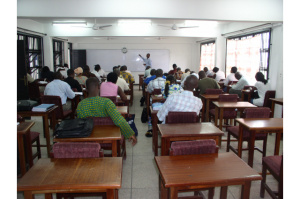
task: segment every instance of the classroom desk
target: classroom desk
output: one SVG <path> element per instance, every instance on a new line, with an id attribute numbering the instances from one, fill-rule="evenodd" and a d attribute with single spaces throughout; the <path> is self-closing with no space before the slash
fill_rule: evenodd
<path id="1" fill-rule="evenodd" d="M 144 74 L 139 74 L 139 91 L 140 91 L 143 84 L 144 76 Z"/>
<path id="2" fill-rule="evenodd" d="M 274 116 L 275 103 L 276 104 L 278 104 L 283 106 L 283 98 L 270 98 L 268 99 L 272 101 L 271 112 L 272 110 L 271 117 L 272 119 Z M 282 112 L 282 119 L 283 117 L 283 110 Z"/>
<path id="3" fill-rule="evenodd" d="M 163 104 L 166 100 L 167 99 L 162 96 L 157 96 L 153 95 L 155 96 L 151 96 L 152 100 L 152 104 L 158 102 L 162 102 Z"/>
<path id="4" fill-rule="evenodd" d="M 160 198 L 164 198 L 177 199 L 179 190 L 191 190 L 191 191 L 204 188 L 221 187 L 220 192 L 220 199 L 227 199 L 227 194 L 228 186 L 235 185 L 242 185 L 241 198 L 244 199 L 249 199 L 251 185 L 251 181 L 262 180 L 261 176 L 238 157 L 234 153 L 230 152 L 231 153 L 224 153 L 189 155 L 167 156 L 158 156 L 154 158 L 159 171 L 159 188 Z"/>
<path id="5" fill-rule="evenodd" d="M 200 95 L 203 102 L 202 113 L 201 122 L 204 121 L 204 114 L 205 116 L 205 122 L 208 122 L 209 120 L 209 107 L 210 101 L 218 101 L 219 97 L 219 94 L 215 95 L 207 94 L 202 94 Z"/>
<path id="6" fill-rule="evenodd" d="M 126 107 L 127 105 L 128 110 L 127 111 L 129 114 L 129 104 L 131 96 L 130 95 L 126 95 L 126 100 L 124 103 L 121 99 L 120 96 L 117 96 L 117 99 L 116 104 L 125 104 Z"/>
<path id="7" fill-rule="evenodd" d="M 218 142 L 220 137 L 224 135 L 225 134 L 211 123 L 209 122 L 207 123 L 195 123 L 173 124 L 158 124 L 158 129 L 161 135 L 161 156 L 164 156 L 169 155 L 169 151 L 171 144 L 171 142 L 176 141 L 200 140 L 205 139 L 212 139 L 216 141 L 217 144 Z"/>
<path id="8" fill-rule="evenodd" d="M 44 158 L 38 160 L 35 164 L 17 184 L 17 191 L 24 191 L 24 199 L 33 199 L 35 194 L 45 194 L 45 198 L 48 199 L 52 198 L 52 193 L 87 193 L 106 192 L 107 199 L 117 199 L 118 191 L 121 187 L 122 177 L 122 158 L 118 157 L 105 157 L 101 158 L 76 159 L 70 158 L 54 159 Z"/>
<path id="9" fill-rule="evenodd" d="M 213 103 L 215 106 L 215 126 L 218 126 L 218 122 L 219 112 L 220 110 L 220 116 L 219 121 L 220 119 L 219 125 L 219 129 L 222 131 L 223 116 L 224 110 L 230 109 L 234 109 L 239 111 L 243 111 L 246 108 L 251 108 L 258 107 L 248 102 L 223 102 L 213 101 Z M 218 144 L 219 146 L 220 148 L 221 146 L 221 137 Z"/>
<path id="10" fill-rule="evenodd" d="M 152 106 L 150 106 L 151 117 L 152 121 L 152 149 L 154 152 L 155 156 L 159 155 L 158 154 L 158 148 L 161 148 L 161 146 L 158 146 L 158 131 L 157 126 L 158 122 L 158 118 L 157 116 L 158 110 L 154 110 L 153 111 Z"/>
<path id="11" fill-rule="evenodd" d="M 34 122 L 22 122 L 18 125 L 17 126 L 17 139 L 19 154 L 20 165 L 21 171 L 21 175 L 20 177 L 24 176 L 26 172 L 26 165 L 24 145 L 24 141 L 25 141 L 27 146 L 28 162 L 30 167 L 34 166 L 33 165 L 31 139 L 30 131 L 31 127 L 36 123 Z M 25 136 L 25 139 L 22 138 Z"/>
<path id="12" fill-rule="evenodd" d="M 218 82 L 218 83 L 220 87 L 220 89 L 223 89 L 224 87 L 224 82 Z"/>
<path id="13" fill-rule="evenodd" d="M 240 138 L 238 141 L 238 156 L 241 157 L 242 149 L 243 128 L 247 129 L 250 133 L 250 138 L 251 136 L 250 142 L 248 160 L 248 165 L 253 168 L 254 145 L 255 141 L 255 134 L 258 133 L 276 133 L 276 139 L 275 144 L 274 155 L 279 155 L 279 151 L 280 145 L 281 135 L 283 132 L 283 119 L 281 118 L 262 118 L 258 119 L 248 118 L 240 118 L 235 120 L 237 121 L 235 122 L 239 123 L 239 132 Z"/>
<path id="14" fill-rule="evenodd" d="M 121 135 L 120 128 L 114 125 L 95 125 L 90 136 L 89 137 L 75 138 L 58 138 L 54 137 L 54 142 L 95 142 L 101 144 L 108 143 L 112 144 L 112 157 L 118 157 L 118 151 L 120 156 L 120 145 Z"/>
<path id="15" fill-rule="evenodd" d="M 127 106 L 116 106 L 117 109 L 124 118 L 126 119 L 129 113 L 129 107 Z"/>
<path id="16" fill-rule="evenodd" d="M 247 101 L 250 102 L 252 94 L 254 91 L 249 89 L 245 90 L 242 90 L 241 93 L 242 93 L 241 96 L 242 94 L 241 101 L 245 101 L 245 95 L 248 95 L 248 97 Z"/>
<path id="17" fill-rule="evenodd" d="M 43 118 L 43 122 L 44 132 L 46 139 L 46 144 L 48 157 L 50 157 L 50 149 L 51 151 L 50 139 L 49 124 L 48 122 L 49 116 L 52 112 L 52 126 L 53 130 L 56 124 L 56 117 L 55 112 L 54 112 L 57 107 L 58 109 L 58 106 L 55 106 L 51 108 L 48 111 L 44 112 L 25 111 L 21 111 L 17 112 L 17 114 L 23 117 L 40 116 L 44 117 Z M 46 147 L 43 145 L 41 145 L 41 147 Z"/>

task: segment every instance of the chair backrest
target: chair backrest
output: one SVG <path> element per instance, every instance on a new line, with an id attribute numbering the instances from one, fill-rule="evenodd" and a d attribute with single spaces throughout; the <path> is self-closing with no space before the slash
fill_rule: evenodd
<path id="1" fill-rule="evenodd" d="M 199 97 L 200 91 L 193 91 L 193 95 L 196 97 Z"/>
<path id="2" fill-rule="evenodd" d="M 224 90 L 220 89 L 206 89 L 205 92 L 205 94 L 209 94 L 213 95 L 218 94 L 222 94 L 222 91 Z"/>
<path id="3" fill-rule="evenodd" d="M 73 92 L 78 92 L 77 88 L 72 88 Z"/>
<path id="4" fill-rule="evenodd" d="M 271 109 L 267 107 L 259 107 L 255 108 L 248 108 L 244 109 L 244 118 L 268 118 L 270 117 Z"/>
<path id="5" fill-rule="evenodd" d="M 265 94 L 264 102 L 263 107 L 267 107 L 271 108 L 272 104 L 271 100 L 268 99 L 272 98 L 275 98 L 276 92 L 275 90 L 268 90 Z"/>
<path id="6" fill-rule="evenodd" d="M 54 104 L 58 106 L 59 107 L 55 110 L 56 118 L 57 119 L 63 119 L 63 111 L 61 98 L 59 96 L 47 95 L 43 95 L 45 96 L 41 96 L 41 103 L 44 104 Z"/>
<path id="7" fill-rule="evenodd" d="M 244 86 L 243 90 L 248 90 L 246 89 L 252 88 L 252 89 L 256 86 L 251 86 L 247 85 L 245 86 Z"/>
<path id="8" fill-rule="evenodd" d="M 200 120 L 199 119 L 196 113 L 196 112 L 168 112 L 168 116 L 167 114 L 165 122 L 166 124 L 183 123 L 196 123 Z"/>
<path id="9" fill-rule="evenodd" d="M 238 95 L 236 94 L 220 94 L 219 97 L 219 102 L 237 102 L 238 100 Z"/>
<path id="10" fill-rule="evenodd" d="M 61 143 L 55 143 L 53 146 L 53 150 L 54 158 L 99 158 L 100 156 L 99 154 L 101 147 L 99 143 L 85 142 L 63 142 Z"/>
<path id="11" fill-rule="evenodd" d="M 101 96 L 101 97 L 110 99 L 114 104 L 116 104 L 117 98 L 116 96 Z"/>
<path id="12" fill-rule="evenodd" d="M 39 86 L 37 82 L 35 82 L 29 83 L 28 81 L 28 87 L 29 97 L 31 100 L 40 98 L 41 97 L 40 94 Z"/>
<path id="13" fill-rule="evenodd" d="M 25 121 L 24 117 L 23 119 L 21 115 L 17 115 L 17 122 L 24 122 Z"/>
<path id="14" fill-rule="evenodd" d="M 162 94 L 161 91 L 161 89 L 154 89 L 152 93 L 152 94 L 157 95 Z"/>
<path id="15" fill-rule="evenodd" d="M 93 121 L 94 125 L 115 125 L 113 121 L 110 117 L 88 117 L 94 120 Z"/>
<path id="16" fill-rule="evenodd" d="M 170 156 L 175 155 L 186 155 L 201 154 L 205 154 L 218 153 L 218 147 L 216 144 L 215 140 L 209 139 L 207 140 L 200 140 L 188 141 L 184 141 L 172 142 L 171 145 L 170 152 Z"/>

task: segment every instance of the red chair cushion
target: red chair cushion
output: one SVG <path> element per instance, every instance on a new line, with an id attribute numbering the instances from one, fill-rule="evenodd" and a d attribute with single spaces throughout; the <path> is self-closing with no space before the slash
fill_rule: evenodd
<path id="1" fill-rule="evenodd" d="M 263 157 L 263 161 L 269 168 L 269 170 L 271 170 L 278 176 L 280 176 L 280 171 L 282 159 L 283 156 L 266 156 L 268 157 Z"/>
<path id="2" fill-rule="evenodd" d="M 111 118 L 109 117 L 89 117 L 89 118 L 93 119 L 94 125 L 115 125 Z"/>
<path id="3" fill-rule="evenodd" d="M 216 151 L 216 143 L 215 141 L 210 139 L 211 140 L 204 140 L 186 141 L 172 142 L 171 146 L 172 152 L 173 150 L 173 155 L 185 155 L 200 154 L 204 154 L 215 153 Z"/>
<path id="4" fill-rule="evenodd" d="M 82 142 L 84 143 L 76 142 L 67 142 L 63 143 L 55 143 L 53 146 L 53 150 L 54 158 L 98 158 L 99 156 L 99 152 L 101 148 L 99 143 L 94 143 L 86 142 L 88 143 Z"/>
<path id="5" fill-rule="evenodd" d="M 67 115 L 72 113 L 72 110 L 66 110 L 68 111 L 63 111 L 64 118 L 66 115 L 67 117 Z"/>
<path id="6" fill-rule="evenodd" d="M 170 111 L 172 112 L 169 112 L 166 118 L 166 124 L 181 123 L 197 123 L 197 113 L 195 112 L 176 112 Z"/>
<path id="7" fill-rule="evenodd" d="M 209 94 L 213 95 L 218 94 L 222 94 L 222 91 L 224 90 L 220 89 L 206 89 L 205 92 L 205 94 Z"/>
<path id="8" fill-rule="evenodd" d="M 31 141 L 35 140 L 38 136 L 39 138 L 40 133 L 34 131 L 30 131 Z"/>
<path id="9" fill-rule="evenodd" d="M 228 132 L 229 133 L 235 137 L 235 138 L 239 138 L 239 126 L 232 126 L 234 127 L 229 127 L 227 128 Z M 243 140 L 250 140 L 250 132 L 248 130 L 244 129 L 243 130 Z M 256 133 L 255 138 L 256 140 L 263 139 L 267 137 L 267 133 Z"/>
<path id="10" fill-rule="evenodd" d="M 227 119 L 236 118 L 237 116 L 237 112 L 235 111 L 224 111 L 223 114 L 223 119 Z M 211 113 L 214 117 L 215 115 L 215 109 L 211 109 L 210 111 L 209 109 L 210 115 Z"/>

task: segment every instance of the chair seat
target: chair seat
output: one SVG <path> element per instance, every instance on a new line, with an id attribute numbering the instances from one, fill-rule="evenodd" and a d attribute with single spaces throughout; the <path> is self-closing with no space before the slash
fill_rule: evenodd
<path id="1" fill-rule="evenodd" d="M 266 156 L 268 157 L 263 157 L 263 161 L 270 169 L 271 170 L 278 176 L 280 176 L 280 171 L 282 159 L 282 156 Z"/>
<path id="2" fill-rule="evenodd" d="M 72 113 L 72 110 L 66 110 L 68 111 L 63 111 L 63 115 L 66 116 L 67 116 L 67 115 Z"/>
<path id="3" fill-rule="evenodd" d="M 224 111 L 223 114 L 223 119 L 227 119 L 236 118 L 237 116 L 237 115 L 236 111 Z M 215 109 L 211 109 L 210 111 L 209 109 L 209 113 L 214 116 L 215 116 Z"/>
<path id="4" fill-rule="evenodd" d="M 173 150 L 173 155 L 185 155 L 200 154 L 204 154 L 215 153 L 216 151 L 216 144 L 214 140 L 198 140 L 194 141 L 188 141 L 172 142 L 171 146 L 172 152 Z"/>
<path id="5" fill-rule="evenodd" d="M 40 133 L 34 131 L 30 131 L 31 141 L 35 140 L 38 136 L 39 138 Z"/>
<path id="6" fill-rule="evenodd" d="M 230 133 L 236 138 L 240 137 L 239 136 L 239 126 L 231 126 L 233 127 L 228 127 L 227 129 L 229 133 Z M 247 140 L 250 139 L 250 132 L 248 130 L 244 129 L 243 130 L 243 140 Z M 255 136 L 256 141 L 258 139 L 264 139 L 267 135 L 267 133 L 257 133 Z"/>

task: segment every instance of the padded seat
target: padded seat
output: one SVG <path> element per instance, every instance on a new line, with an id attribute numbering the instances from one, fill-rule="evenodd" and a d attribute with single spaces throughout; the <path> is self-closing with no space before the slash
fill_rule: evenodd
<path id="1" fill-rule="evenodd" d="M 33 141 L 34 140 L 38 137 L 39 137 L 40 133 L 34 131 L 30 131 L 31 140 Z"/>
<path id="2" fill-rule="evenodd" d="M 172 142 L 171 147 L 172 152 L 173 150 L 173 155 L 186 155 L 201 154 L 205 154 L 216 153 L 216 145 L 215 141 L 210 139 L 211 140 L 200 140 L 188 141 Z"/>
<path id="3" fill-rule="evenodd" d="M 264 162 L 270 169 L 271 170 L 278 176 L 280 176 L 280 172 L 281 164 L 283 156 L 266 156 L 268 157 L 263 157 L 263 160 Z"/>
<path id="4" fill-rule="evenodd" d="M 227 130 L 230 131 L 231 135 L 235 137 L 236 138 L 240 137 L 239 136 L 239 126 L 235 126 L 231 127 L 228 127 Z M 250 139 L 250 132 L 248 130 L 244 129 L 243 130 L 243 140 Z M 266 133 L 257 133 L 255 136 L 255 138 L 260 139 L 264 139 L 266 137 Z"/>
<path id="5" fill-rule="evenodd" d="M 237 112 L 235 111 L 224 111 L 223 114 L 223 119 L 227 119 L 236 118 L 237 116 Z M 215 109 L 211 109 L 210 111 L 209 109 L 209 113 L 214 116 L 215 116 Z"/>
<path id="6" fill-rule="evenodd" d="M 99 152 L 101 148 L 100 144 L 98 143 L 94 143 L 86 142 L 88 143 L 82 142 L 83 143 L 75 142 L 76 143 L 68 142 L 62 143 L 55 143 L 53 146 L 54 159 L 55 158 L 99 158 Z"/>

